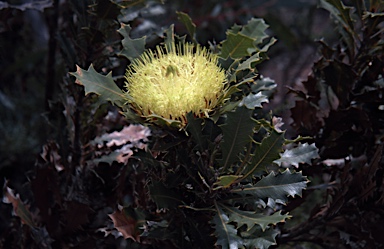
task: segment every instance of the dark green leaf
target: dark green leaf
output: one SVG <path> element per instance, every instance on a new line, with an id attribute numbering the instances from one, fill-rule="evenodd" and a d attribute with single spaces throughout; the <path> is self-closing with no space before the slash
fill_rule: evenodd
<path id="1" fill-rule="evenodd" d="M 239 59 L 252 54 L 256 49 L 254 45 L 254 39 L 242 34 L 235 34 L 231 32 L 227 32 L 227 39 L 223 42 L 220 57 L 224 58 L 222 59 L 228 59 L 226 58 L 231 57 L 233 59 Z"/>
<path id="2" fill-rule="evenodd" d="M 244 151 L 246 145 L 252 140 L 251 135 L 256 124 L 255 123 L 251 116 L 253 111 L 244 107 L 239 107 L 233 112 L 228 113 L 226 121 L 221 127 L 223 132 L 223 139 L 220 145 L 222 151 L 223 159 L 219 161 L 225 170 L 233 163 L 239 159 L 238 156 L 240 152 Z"/>
<path id="3" fill-rule="evenodd" d="M 241 232 L 241 236 L 244 238 L 243 241 L 244 245 L 248 248 L 252 248 L 265 249 L 269 248 L 272 245 L 276 245 L 276 239 L 275 239 L 278 233 L 278 232 L 273 229 L 267 229 L 266 231 L 262 231 L 258 226 L 254 226 L 250 231 L 247 231 Z"/>
<path id="4" fill-rule="evenodd" d="M 318 150 L 315 145 L 316 144 L 310 144 L 306 143 L 302 144 L 300 142 L 297 147 L 290 149 L 285 150 L 281 155 L 280 159 L 273 161 L 280 166 L 283 164 L 290 165 L 294 165 L 292 166 L 298 167 L 299 163 L 304 163 L 311 164 L 311 160 L 319 157 Z"/>
<path id="5" fill-rule="evenodd" d="M 214 226 L 215 232 L 213 233 L 217 236 L 217 241 L 215 245 L 221 246 L 222 249 L 234 249 L 241 248 L 242 246 L 242 240 L 237 234 L 237 230 L 233 225 L 229 224 L 228 225 L 229 219 L 229 218 L 225 212 L 216 204 L 215 206 L 216 208 L 217 213 L 216 214 L 211 222 Z"/>
<path id="6" fill-rule="evenodd" d="M 236 71 L 251 70 L 253 70 L 254 66 L 259 63 L 261 62 L 261 60 L 260 53 L 256 53 L 250 57 L 246 60 L 238 65 L 236 69 Z"/>
<path id="7" fill-rule="evenodd" d="M 196 38 L 195 34 L 196 30 L 196 26 L 192 21 L 192 20 L 189 16 L 189 15 L 183 12 L 178 12 L 178 11 L 176 12 L 180 21 L 184 24 L 187 29 L 188 33 L 194 42 L 196 42 Z"/>
<path id="8" fill-rule="evenodd" d="M 279 153 L 280 153 L 282 149 L 282 145 L 284 144 L 284 133 L 277 132 L 276 130 L 272 130 L 269 136 L 266 136 L 261 142 L 256 144 L 255 148 L 254 153 L 250 162 L 245 168 L 242 172 L 244 179 L 252 175 L 256 171 L 264 171 L 267 166 L 272 164 L 274 160 L 278 159 L 280 157 Z"/>
<path id="9" fill-rule="evenodd" d="M 238 208 L 225 205 L 219 204 L 222 209 L 229 215 L 229 222 L 233 222 L 237 223 L 237 227 L 242 227 L 240 226 L 246 225 L 248 230 L 252 229 L 255 224 L 259 225 L 263 232 L 270 225 L 275 225 L 281 222 L 285 222 L 286 219 L 291 218 L 291 216 L 286 214 L 284 215 L 281 214 L 281 211 L 275 213 L 271 215 L 267 215 L 262 213 L 256 213 L 252 211 L 243 211 Z"/>
<path id="10" fill-rule="evenodd" d="M 338 27 L 339 31 L 348 47 L 350 54 L 351 58 L 353 58 L 355 50 L 355 42 L 354 38 L 358 36 L 357 35 L 354 30 L 354 21 L 351 16 L 352 10 L 353 8 L 345 6 L 342 1 L 338 0 L 320 0 L 319 6 L 329 11 L 332 17 L 336 20 Z"/>
<path id="11" fill-rule="evenodd" d="M 266 199 L 270 198 L 274 200 L 277 200 L 282 203 L 287 203 L 287 196 L 289 196 L 302 195 L 302 191 L 307 185 L 308 181 L 306 177 L 302 176 L 302 172 L 297 172 L 291 173 L 288 169 L 281 173 L 276 174 L 272 172 L 267 176 L 263 178 L 255 184 L 248 184 L 244 186 L 231 190 L 232 193 L 241 195 L 246 198 L 259 199 Z"/>
<path id="12" fill-rule="evenodd" d="M 240 33 L 244 35 L 253 39 L 254 40 L 254 44 L 257 45 L 263 42 L 263 40 L 267 38 L 268 36 L 265 32 L 265 31 L 268 27 L 268 26 L 263 19 L 257 18 L 253 18 L 245 25 L 244 25 Z"/>
<path id="13" fill-rule="evenodd" d="M 206 149 L 207 145 L 208 145 L 206 140 L 203 136 L 202 131 L 203 126 L 202 125 L 202 119 L 195 118 L 193 114 L 191 112 L 187 114 L 187 119 L 188 123 L 186 128 L 187 132 L 191 134 L 192 138 L 196 143 L 198 147 L 199 150 L 203 150 Z"/>
<path id="14" fill-rule="evenodd" d="M 122 40 L 123 50 L 118 54 L 124 56 L 127 58 L 132 61 L 134 59 L 140 57 L 140 56 L 145 50 L 145 39 L 147 38 L 143 37 L 138 39 L 131 39 L 130 35 L 129 34 L 131 30 L 131 28 L 129 25 L 121 24 L 121 28 L 117 31 L 125 38 Z"/>
<path id="15" fill-rule="evenodd" d="M 181 199 L 179 195 L 174 191 L 173 190 L 168 188 L 161 183 L 160 181 L 149 186 L 149 190 L 151 198 L 155 201 L 156 204 L 158 209 L 167 208 L 173 208 L 178 206 L 179 205 L 183 204 Z"/>
<path id="16" fill-rule="evenodd" d="M 105 76 L 100 74 L 95 71 L 92 64 L 91 64 L 88 71 L 84 70 L 77 66 L 77 72 L 69 73 L 76 77 L 76 83 L 84 86 L 86 95 L 90 93 L 95 93 L 99 96 L 100 104 L 110 101 L 115 104 L 120 106 L 126 101 L 126 97 L 120 88 L 119 89 L 113 80 L 111 73 Z"/>

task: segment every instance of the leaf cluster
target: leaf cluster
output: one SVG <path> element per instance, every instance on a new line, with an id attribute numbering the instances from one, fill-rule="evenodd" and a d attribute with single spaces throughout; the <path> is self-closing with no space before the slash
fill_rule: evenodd
<path id="1" fill-rule="evenodd" d="M 317 178 L 324 174 L 330 175 L 323 186 L 325 196 L 313 210 L 306 223 L 298 225 L 303 229 L 292 228 L 288 233 L 287 240 L 294 238 L 305 238 L 330 248 L 344 244 L 344 248 L 379 248 L 383 246 L 383 241 L 377 233 L 377 225 L 384 217 L 382 212 L 383 204 L 383 122 L 384 118 L 383 107 L 384 29 L 384 4 L 380 1 L 350 1 L 350 5 L 345 5 L 342 1 L 322 0 L 319 6 L 327 10 L 335 22 L 335 28 L 339 36 L 339 41 L 332 46 L 320 40 L 320 56 L 307 80 L 302 82 L 304 89 L 289 89 L 296 97 L 295 105 L 291 110 L 294 127 L 302 134 L 313 136 L 320 151 L 321 160 L 316 167 L 321 173 L 312 171 L 311 176 Z M 366 218 L 375 216 L 376 222 L 370 223 Z"/>

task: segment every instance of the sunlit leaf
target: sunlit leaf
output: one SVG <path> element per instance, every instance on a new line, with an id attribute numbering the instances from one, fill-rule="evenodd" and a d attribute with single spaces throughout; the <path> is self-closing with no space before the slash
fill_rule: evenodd
<path id="1" fill-rule="evenodd" d="M 121 28 L 117 31 L 125 38 L 120 42 L 122 42 L 123 48 L 119 55 L 121 55 L 127 58 L 132 61 L 134 59 L 140 57 L 140 56 L 145 50 L 145 39 L 147 38 L 143 37 L 138 39 L 132 39 L 129 34 L 131 30 L 131 28 L 129 25 L 121 24 Z"/>
<path id="2" fill-rule="evenodd" d="M 319 157 L 318 150 L 315 145 L 316 144 L 311 144 L 305 143 L 303 144 L 299 143 L 297 147 L 290 149 L 285 150 L 284 153 L 281 154 L 281 158 L 278 159 L 274 161 L 274 162 L 280 166 L 283 165 L 291 165 L 297 167 L 299 166 L 299 163 L 305 163 L 310 164 L 312 159 L 317 158 Z"/>
<path id="3" fill-rule="evenodd" d="M 261 44 L 263 40 L 267 38 L 268 36 L 265 32 L 265 31 L 268 27 L 268 26 L 263 19 L 257 18 L 253 18 L 249 20 L 247 24 L 243 26 L 242 30 L 239 32 L 242 34 L 253 39 L 254 39 L 254 44 L 256 45 Z"/>
<path id="4" fill-rule="evenodd" d="M 220 57 L 226 59 L 230 57 L 233 59 L 239 59 L 245 56 L 248 56 L 252 54 L 256 49 L 254 45 L 254 40 L 251 38 L 245 35 L 241 34 L 235 34 L 231 32 L 227 32 L 227 39 L 223 42 Z"/>
<path id="5" fill-rule="evenodd" d="M 264 95 L 260 92 L 256 93 L 258 94 L 250 94 L 243 98 L 244 99 L 240 102 L 240 106 L 244 105 L 245 106 L 249 109 L 254 109 L 257 107 L 262 107 L 262 103 L 267 103 L 269 102 L 268 97 Z"/>
<path id="6" fill-rule="evenodd" d="M 121 89 L 117 86 L 113 80 L 111 73 L 105 76 L 96 72 L 92 64 L 91 64 L 88 70 L 84 70 L 77 66 L 77 71 L 70 74 L 76 77 L 76 83 L 84 86 L 86 95 L 90 93 L 94 93 L 98 95 L 100 100 L 100 104 L 110 101 L 115 104 L 120 106 L 124 102 L 126 98 L 124 94 Z"/>
<path id="7" fill-rule="evenodd" d="M 227 188 L 231 186 L 237 179 L 241 178 L 241 176 L 235 175 L 222 175 L 224 176 L 219 176 L 217 180 L 214 184 L 214 185 L 219 186 L 215 188 Z"/>

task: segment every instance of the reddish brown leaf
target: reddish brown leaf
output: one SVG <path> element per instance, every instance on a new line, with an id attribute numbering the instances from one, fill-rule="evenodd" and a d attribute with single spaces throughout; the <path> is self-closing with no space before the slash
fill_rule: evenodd
<path id="1" fill-rule="evenodd" d="M 4 193 L 3 202 L 12 204 L 13 208 L 14 214 L 20 218 L 22 222 L 23 223 L 31 227 L 36 227 L 33 217 L 29 209 L 28 205 L 24 204 L 21 200 L 19 196 L 14 194 L 14 191 L 10 188 L 6 186 L 4 186 Z"/>
<path id="2" fill-rule="evenodd" d="M 115 212 L 109 215 L 113 222 L 115 227 L 118 231 L 122 233 L 122 234 L 125 239 L 130 238 L 136 241 L 140 242 L 140 236 L 139 231 L 137 225 L 138 225 L 138 221 L 134 218 L 124 213 L 124 211 L 120 210 L 116 210 Z"/>

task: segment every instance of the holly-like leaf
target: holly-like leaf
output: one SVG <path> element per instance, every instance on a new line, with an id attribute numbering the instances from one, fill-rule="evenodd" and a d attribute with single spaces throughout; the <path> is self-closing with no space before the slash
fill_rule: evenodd
<path id="1" fill-rule="evenodd" d="M 217 241 L 215 245 L 219 246 L 223 249 L 237 249 L 242 247 L 242 239 L 237 234 L 237 230 L 233 225 L 229 224 L 228 225 L 229 219 L 229 218 L 225 212 L 215 203 L 216 210 L 217 212 L 215 216 L 213 218 L 211 222 L 214 226 L 215 232 L 213 233 L 217 236 Z"/>
<path id="2" fill-rule="evenodd" d="M 304 143 L 304 144 L 299 143 L 297 147 L 290 149 L 285 150 L 284 153 L 280 154 L 281 155 L 280 159 L 273 161 L 280 166 L 283 164 L 284 165 L 291 165 L 297 167 L 298 167 L 299 163 L 305 163 L 310 164 L 312 159 L 317 158 L 319 157 L 318 150 L 313 142 L 313 144 Z"/>
<path id="3" fill-rule="evenodd" d="M 70 74 L 76 77 L 76 83 L 84 86 L 86 95 L 90 93 L 95 93 L 99 96 L 100 104 L 110 101 L 116 105 L 120 106 L 126 101 L 126 97 L 120 88 L 117 86 L 113 80 L 111 73 L 105 76 L 96 72 L 92 64 L 91 64 L 88 70 L 84 70 L 77 66 L 77 71 Z"/>
<path id="4" fill-rule="evenodd" d="M 280 153 L 282 149 L 282 145 L 284 144 L 284 132 L 278 132 L 273 129 L 270 134 L 263 139 L 260 143 L 256 143 L 254 152 L 250 162 L 244 169 L 242 173 L 244 179 L 252 175 L 257 171 L 264 171 L 267 166 L 272 164 L 274 160 L 278 159 L 280 157 Z"/>
<path id="5" fill-rule="evenodd" d="M 171 189 L 170 189 L 165 186 L 160 182 L 157 182 L 149 186 L 149 190 L 151 198 L 155 201 L 156 204 L 158 209 L 167 208 L 171 208 L 176 207 L 179 205 L 183 204 L 183 203 L 180 197 L 176 192 Z"/>
<path id="6" fill-rule="evenodd" d="M 263 19 L 259 18 L 251 18 L 246 25 L 244 25 L 240 33 L 244 35 L 253 39 L 254 39 L 254 44 L 257 45 L 263 42 L 264 39 L 268 38 L 268 36 L 265 32 L 265 31 L 268 27 L 268 26 Z"/>
<path id="7" fill-rule="evenodd" d="M 260 56 L 260 53 L 256 53 L 254 54 L 244 61 L 237 66 L 236 71 L 253 70 L 256 64 L 260 63 L 262 59 Z"/>
<path id="8" fill-rule="evenodd" d="M 138 229 L 139 225 L 139 222 L 136 217 L 127 213 L 122 210 L 117 210 L 113 213 L 108 215 L 112 220 L 114 224 L 114 227 L 123 235 L 124 239 L 131 238 L 132 240 L 140 242 L 140 230 Z"/>
<path id="9" fill-rule="evenodd" d="M 248 184 L 244 186 L 233 189 L 231 192 L 232 193 L 240 195 L 246 199 L 261 199 L 266 200 L 270 198 L 281 203 L 286 203 L 288 199 L 287 197 L 290 196 L 294 197 L 295 195 L 302 196 L 302 190 L 306 188 L 308 182 L 307 178 L 303 176 L 301 172 L 297 172 L 291 173 L 288 169 L 283 172 L 276 174 L 272 172 L 267 176 L 263 178 L 255 184 Z"/>
<path id="10" fill-rule="evenodd" d="M 222 209 L 229 215 L 229 222 L 233 222 L 237 223 L 237 227 L 242 227 L 240 226 L 246 225 L 248 230 L 252 229 L 255 224 L 259 225 L 263 232 L 270 225 L 275 225 L 281 222 L 285 222 L 286 219 L 291 218 L 291 216 L 286 214 L 284 215 L 281 214 L 281 211 L 274 213 L 271 215 L 266 215 L 262 213 L 258 213 L 251 211 L 243 211 L 238 208 L 221 204 L 219 204 Z"/>
<path id="11" fill-rule="evenodd" d="M 222 153 L 223 157 L 219 162 L 223 167 L 224 170 L 228 168 L 231 164 L 238 160 L 238 154 L 244 150 L 245 145 L 249 143 L 252 140 L 251 135 L 256 124 L 251 116 L 253 111 L 244 107 L 239 107 L 233 112 L 228 113 L 226 122 L 221 126 L 223 133 L 223 139 L 220 145 L 222 149 Z"/>
<path id="12" fill-rule="evenodd" d="M 139 58 L 141 54 L 145 51 L 145 41 L 146 37 L 145 36 L 141 38 L 137 39 L 132 39 L 129 34 L 131 30 L 131 28 L 129 25 L 121 24 L 121 28 L 117 31 L 125 38 L 122 41 L 123 48 L 119 55 L 121 55 L 125 57 L 131 61 L 136 58 Z"/>
<path id="13" fill-rule="evenodd" d="M 4 192 L 3 202 L 6 203 L 11 203 L 13 207 L 14 214 L 20 218 L 22 222 L 22 223 L 26 224 L 31 227 L 36 227 L 33 217 L 30 211 L 28 206 L 22 202 L 18 195 L 16 195 L 12 189 L 5 185 L 3 190 Z"/>
<path id="14" fill-rule="evenodd" d="M 227 32 L 227 39 L 223 42 L 220 57 L 224 58 L 222 59 L 228 59 L 226 58 L 231 57 L 233 59 L 240 59 L 246 56 L 248 56 L 252 54 L 256 49 L 254 45 L 254 39 L 242 34 L 235 34 L 231 32 Z"/>
<path id="15" fill-rule="evenodd" d="M 264 31 L 269 27 L 265 23 L 263 19 L 252 18 L 247 24 L 243 26 L 235 25 L 227 31 L 227 39 L 221 43 L 222 45 L 220 57 L 225 60 L 229 57 L 233 59 L 241 59 L 246 56 L 251 56 L 254 52 L 261 51 L 257 46 L 262 43 L 264 39 L 269 36 Z M 251 63 L 255 62 L 255 58 L 253 58 L 241 67 L 246 67 Z M 271 44 L 263 48 L 266 49 L 276 41 L 274 40 Z"/>
<path id="16" fill-rule="evenodd" d="M 276 230 L 272 229 L 267 229 L 266 231 L 262 231 L 258 226 L 254 226 L 251 230 L 241 232 L 241 236 L 244 238 L 243 241 L 244 245 L 248 248 L 252 248 L 265 249 L 269 248 L 272 245 L 276 245 L 276 239 L 275 239 L 278 233 Z"/>
<path id="17" fill-rule="evenodd" d="M 195 34 L 196 30 L 196 26 L 192 21 L 192 20 L 189 15 L 183 12 L 178 12 L 177 10 L 176 14 L 177 13 L 178 18 L 185 26 L 188 32 L 188 33 L 194 42 L 196 42 L 196 36 Z"/>
<path id="18" fill-rule="evenodd" d="M 267 103 L 269 102 L 268 97 L 264 95 L 260 92 L 256 93 L 258 94 L 252 94 L 252 93 L 243 98 L 244 99 L 240 102 L 240 106 L 244 105 L 245 106 L 249 109 L 254 109 L 257 107 L 261 108 L 262 107 L 262 103 Z"/>
<path id="19" fill-rule="evenodd" d="M 95 138 L 92 142 L 92 144 L 96 144 L 100 149 L 104 144 L 108 147 L 115 146 L 120 146 L 129 143 L 139 148 L 143 148 L 143 142 L 147 142 L 148 138 L 151 134 L 150 128 L 139 125 L 130 125 L 125 127 L 120 131 L 115 131 L 111 133 L 107 133 Z"/>

